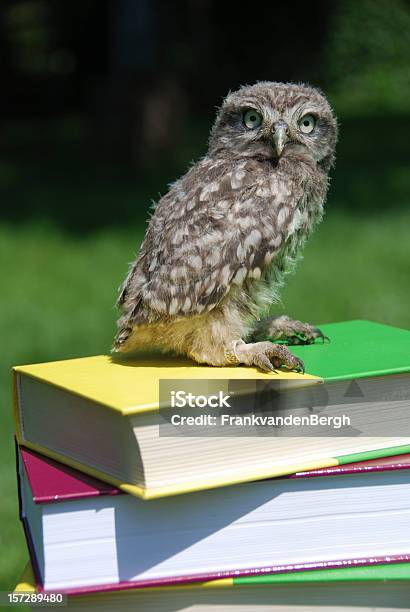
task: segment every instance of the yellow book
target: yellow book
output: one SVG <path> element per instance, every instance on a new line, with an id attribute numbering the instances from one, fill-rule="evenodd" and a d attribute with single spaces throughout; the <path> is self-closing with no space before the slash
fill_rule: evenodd
<path id="1" fill-rule="evenodd" d="M 319 377 L 279 371 L 275 374 L 262 373 L 253 368 L 214 368 L 196 365 L 187 360 L 173 357 L 141 356 L 133 361 L 114 361 L 111 357 L 105 355 L 56 362 L 14 367 L 14 404 L 17 438 L 19 443 L 108 482 L 134 495 L 147 499 L 283 475 L 295 472 L 339 464 L 337 457 L 380 448 L 380 440 L 338 436 L 322 438 L 266 435 L 266 428 L 241 428 L 241 422 L 232 424 L 233 410 L 223 403 L 233 386 L 238 397 L 249 402 L 250 413 L 256 386 L 274 382 L 281 392 L 318 385 L 323 381 Z M 173 409 L 171 421 L 167 410 L 171 395 L 182 383 L 186 397 L 200 389 L 202 393 L 194 399 L 218 397 L 222 405 L 209 407 L 206 419 L 218 421 L 214 430 L 211 423 L 188 424 L 202 413 L 198 404 Z M 383 447 L 395 446 L 404 442 L 395 438 L 383 441 Z M 226 417 L 228 426 L 221 427 L 221 421 Z M 188 422 L 181 425 L 182 416 Z"/>

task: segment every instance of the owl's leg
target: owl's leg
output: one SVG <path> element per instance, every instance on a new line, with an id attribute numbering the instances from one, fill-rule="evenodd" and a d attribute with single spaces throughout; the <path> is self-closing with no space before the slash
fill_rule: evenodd
<path id="1" fill-rule="evenodd" d="M 252 334 L 253 339 L 265 340 L 269 337 L 272 341 L 279 340 L 283 340 L 292 345 L 303 344 L 313 344 L 318 337 L 324 342 L 330 339 L 323 334 L 321 330 L 314 326 L 297 320 L 293 320 L 284 315 L 277 317 L 270 317 L 259 322 Z"/>
<path id="2" fill-rule="evenodd" d="M 291 370 L 303 370 L 303 364 L 301 360 L 294 356 L 286 346 L 275 344 L 269 341 L 246 344 L 242 338 L 247 337 L 249 330 L 248 324 L 244 324 L 244 316 L 232 300 L 227 305 L 217 311 L 213 311 L 196 318 L 176 322 L 171 333 L 169 345 L 180 350 L 199 363 L 204 363 L 215 366 L 244 365 L 257 367 L 264 371 L 273 371 L 275 367 L 283 366 Z"/>
<path id="3" fill-rule="evenodd" d="M 294 370 L 304 372 L 304 364 L 300 359 L 292 354 L 286 346 L 273 343 L 269 341 L 252 343 L 247 343 L 240 341 L 233 343 L 232 349 L 228 349 L 225 353 L 228 360 L 234 362 L 235 357 L 237 362 L 251 366 L 255 366 L 264 371 L 274 371 L 274 369 L 283 366 L 290 370 Z"/>

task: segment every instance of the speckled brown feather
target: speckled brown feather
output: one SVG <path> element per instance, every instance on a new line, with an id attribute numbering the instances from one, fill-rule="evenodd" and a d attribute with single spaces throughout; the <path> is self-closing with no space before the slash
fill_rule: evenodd
<path id="1" fill-rule="evenodd" d="M 333 160 L 336 137 L 336 123 L 332 112 L 324 97 L 317 90 L 301 85 L 259 83 L 229 95 L 224 101 L 211 134 L 208 154 L 187 172 L 158 203 L 152 216 L 139 254 L 122 287 L 118 302 L 122 311 L 115 348 L 122 351 L 152 344 L 184 353 L 206 363 L 220 364 L 224 362 L 223 351 L 226 344 L 247 334 L 263 308 L 276 299 L 285 274 L 292 269 L 306 239 L 321 217 L 328 184 L 327 173 Z M 275 157 L 271 140 L 272 125 L 278 119 L 288 121 L 291 141 L 280 158 Z M 305 112 L 315 112 L 318 117 L 315 138 L 303 138 L 294 126 Z M 248 107 L 255 108 L 265 117 L 261 130 L 246 130 L 241 123 L 242 110 Z"/>

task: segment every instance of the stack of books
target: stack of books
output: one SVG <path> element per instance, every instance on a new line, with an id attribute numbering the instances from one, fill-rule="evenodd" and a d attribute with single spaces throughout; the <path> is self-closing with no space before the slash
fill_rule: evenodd
<path id="1" fill-rule="evenodd" d="M 129 362 L 100 356 L 14 368 L 18 482 L 21 518 L 31 559 L 15 591 L 65 594 L 74 609 L 203 611 L 304 610 L 386 610 L 407 608 L 410 601 L 410 332 L 361 320 L 320 326 L 332 342 L 291 348 L 305 363 L 307 374 L 284 372 L 265 374 L 251 368 L 212 368 L 198 366 L 179 358 L 142 355 Z"/>

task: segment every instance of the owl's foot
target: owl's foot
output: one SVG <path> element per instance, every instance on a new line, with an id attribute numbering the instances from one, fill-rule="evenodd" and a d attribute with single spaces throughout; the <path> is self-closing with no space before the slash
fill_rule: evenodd
<path id="1" fill-rule="evenodd" d="M 255 339 L 270 338 L 274 341 L 277 340 L 282 340 L 291 345 L 306 344 L 313 344 L 318 337 L 323 342 L 330 341 L 328 337 L 323 334 L 321 330 L 314 326 L 297 320 L 293 320 L 284 315 L 277 317 L 271 317 L 264 320 L 260 321 L 255 329 L 253 336 Z"/>
<path id="2" fill-rule="evenodd" d="M 274 368 L 284 367 L 290 370 L 294 370 L 304 372 L 304 364 L 300 359 L 292 354 L 286 346 L 273 343 L 269 341 L 245 344 L 244 342 L 236 343 L 234 347 L 234 354 L 239 362 L 249 366 L 255 366 L 264 371 L 269 372 L 274 371 Z"/>

